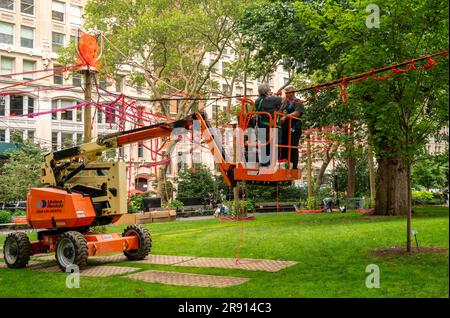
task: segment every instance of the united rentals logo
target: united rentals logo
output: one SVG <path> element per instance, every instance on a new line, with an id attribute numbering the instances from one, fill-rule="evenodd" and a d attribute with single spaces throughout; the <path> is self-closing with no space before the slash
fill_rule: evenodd
<path id="1" fill-rule="evenodd" d="M 36 208 L 46 208 L 47 204 L 47 201 L 45 200 L 38 200 L 36 203 Z"/>
<path id="2" fill-rule="evenodd" d="M 62 200 L 37 200 L 36 204 L 37 212 L 40 213 L 55 213 L 62 212 L 63 204 L 64 206 L 64 201 Z"/>

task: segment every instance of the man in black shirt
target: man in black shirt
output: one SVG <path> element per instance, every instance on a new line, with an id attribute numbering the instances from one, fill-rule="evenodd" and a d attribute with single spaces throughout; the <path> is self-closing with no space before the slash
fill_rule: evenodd
<path id="1" fill-rule="evenodd" d="M 286 88 L 286 100 L 287 101 L 283 102 L 281 110 L 286 115 L 281 118 L 280 123 L 282 127 L 281 140 L 281 144 L 286 146 L 290 145 L 292 148 L 281 147 L 281 159 L 288 159 L 289 153 L 290 151 L 290 162 L 292 162 L 292 169 L 298 169 L 298 163 L 299 159 L 298 150 L 299 142 L 302 132 L 302 125 L 301 121 L 293 118 L 290 121 L 287 115 L 299 118 L 301 118 L 304 112 L 304 106 L 299 99 L 295 97 L 295 88 L 291 86 Z M 289 131 L 289 123 L 291 121 L 291 126 Z M 290 132 L 290 143 L 289 140 L 289 134 Z"/>

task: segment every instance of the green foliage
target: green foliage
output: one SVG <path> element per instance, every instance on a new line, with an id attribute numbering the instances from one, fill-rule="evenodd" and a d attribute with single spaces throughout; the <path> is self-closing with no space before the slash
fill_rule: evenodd
<path id="1" fill-rule="evenodd" d="M 235 208 L 234 201 L 226 201 L 224 204 L 228 207 L 230 215 L 233 217 L 240 217 L 245 216 L 250 212 L 255 212 L 256 207 L 254 202 L 251 200 L 246 199 L 248 200 L 239 200 L 238 203 L 238 209 L 236 212 Z"/>
<path id="2" fill-rule="evenodd" d="M 177 198 L 192 197 L 202 198 L 203 203 L 207 204 L 219 202 L 223 192 L 218 187 L 216 179 L 209 169 L 205 166 L 197 163 L 195 169 L 187 167 L 180 171 L 176 180 L 178 187 Z"/>
<path id="3" fill-rule="evenodd" d="M 418 191 L 412 191 L 412 195 L 414 200 L 418 200 L 423 201 L 432 200 L 433 198 L 433 193 L 429 191 L 425 190 L 420 190 Z"/>
<path id="4" fill-rule="evenodd" d="M 195 94 L 203 93 L 210 81 L 210 74 L 223 52 L 223 49 L 228 42 L 237 36 L 235 20 L 245 5 L 242 1 L 234 0 L 219 1 L 215 0 L 199 1 L 183 0 L 179 1 L 151 0 L 135 1 L 132 6 L 128 0 L 92 0 L 85 6 L 85 15 L 86 27 L 101 30 L 106 35 L 105 49 L 101 64 L 101 76 L 115 78 L 123 64 L 133 65 L 128 85 L 137 86 L 147 83 L 146 88 L 154 97 L 164 95 L 172 87 Z M 192 101 L 181 102 L 177 116 L 181 117 L 189 112 L 194 105 Z M 218 52 L 218 59 L 213 59 L 209 65 L 202 64 L 206 52 Z M 169 115 L 170 110 L 167 104 L 162 103 L 158 105 L 164 114 Z M 143 73 L 139 67 L 134 67 L 136 63 L 150 71 Z"/>
<path id="5" fill-rule="evenodd" d="M 41 184 L 40 180 L 43 151 L 39 146 L 26 140 L 27 141 L 22 141 L 18 140 L 16 143 L 16 149 L 7 153 L 8 159 L 3 166 L 0 167 L 0 201 L 6 202 L 10 202 L 18 200 L 25 200 L 28 190 L 32 187 L 39 187 Z"/>
<path id="6" fill-rule="evenodd" d="M 419 188 L 423 187 L 427 189 L 441 189 L 448 188 L 449 169 L 448 162 L 448 147 L 444 153 L 435 155 L 430 158 L 427 158 L 423 160 L 418 160 L 413 164 L 412 175 L 412 180 L 413 188 L 419 189 Z"/>
<path id="7" fill-rule="evenodd" d="M 282 187 L 277 188 L 273 187 L 254 185 L 249 185 L 245 184 L 245 194 L 247 198 L 255 202 L 275 202 L 277 198 L 277 191 L 278 193 L 278 199 L 281 201 L 286 201 L 297 202 L 303 199 L 306 199 L 307 193 L 307 189 L 303 188 L 298 188 L 294 186 Z"/>
<path id="8" fill-rule="evenodd" d="M 23 211 L 17 210 L 11 215 L 14 216 L 26 216 L 26 211 Z"/>
<path id="9" fill-rule="evenodd" d="M 310 209 L 316 209 L 318 204 L 317 205 L 317 201 L 315 197 L 308 197 L 306 203 L 307 208 Z"/>
<path id="10" fill-rule="evenodd" d="M 6 211 L 0 210 L 0 224 L 5 223 L 11 223 L 12 217 L 10 212 L 8 211 Z"/>
<path id="11" fill-rule="evenodd" d="M 90 227 L 90 231 L 94 233 L 96 233 L 103 234 L 108 232 L 108 229 L 106 225 L 101 225 L 103 226 L 96 226 Z"/>
<path id="12" fill-rule="evenodd" d="M 143 207 L 143 196 L 140 194 L 132 194 L 131 193 L 130 198 L 128 205 L 128 213 L 134 213 L 142 211 Z"/>
<path id="13" fill-rule="evenodd" d="M 182 201 L 175 199 L 170 201 L 170 206 L 171 208 L 175 208 L 176 209 L 181 207 L 185 205 L 184 204 Z"/>

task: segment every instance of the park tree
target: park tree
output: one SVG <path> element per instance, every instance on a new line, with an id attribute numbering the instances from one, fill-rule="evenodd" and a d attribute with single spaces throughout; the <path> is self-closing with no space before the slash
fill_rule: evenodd
<path id="1" fill-rule="evenodd" d="M 7 161 L 0 167 L 0 201 L 9 202 L 19 200 L 26 200 L 27 193 L 31 187 L 36 187 L 40 186 L 41 168 L 43 152 L 39 145 L 33 143 L 27 140 L 24 141 L 20 138 L 13 138 L 13 142 L 15 145 L 15 149 L 8 151 L 7 155 L 8 157 Z"/>
<path id="2" fill-rule="evenodd" d="M 208 167 L 200 164 L 195 164 L 193 168 L 187 167 L 183 168 L 179 173 L 176 180 L 177 184 L 177 198 L 181 198 L 192 197 L 201 198 L 204 204 L 216 204 L 221 201 L 221 197 L 225 194 L 221 185 L 216 179 Z"/>
<path id="3" fill-rule="evenodd" d="M 287 6 L 295 12 L 295 19 L 284 19 L 281 31 L 270 30 L 272 26 L 281 24 L 276 17 L 264 16 L 266 23 L 257 27 L 249 27 L 251 34 L 259 40 L 260 52 L 276 54 L 281 58 L 287 56 L 305 66 L 304 71 L 308 73 L 320 72 L 332 78 L 358 73 L 447 49 L 448 45 L 448 2 L 419 0 L 404 2 L 394 0 L 380 1 L 330 1 L 286 1 L 265 2 L 276 9 Z M 376 203 L 375 210 L 377 214 L 389 215 L 406 214 L 410 211 L 411 198 L 410 185 L 410 168 L 415 156 L 431 136 L 438 132 L 448 122 L 448 60 L 443 60 L 440 65 L 430 69 L 410 72 L 381 81 L 368 80 L 347 87 L 348 105 L 350 112 L 358 116 L 358 121 L 368 129 L 370 136 L 369 141 L 373 147 L 378 165 Z M 261 14 L 257 11 L 252 14 L 256 21 Z M 379 8 L 379 25 L 373 22 L 378 18 L 376 12 Z M 307 34 L 298 35 L 298 30 L 303 30 Z M 261 12 L 266 4 L 258 4 Z M 366 8 L 377 8 L 373 13 Z M 306 42 L 309 46 L 302 49 Z M 279 32 L 279 37 L 273 32 Z"/>
<path id="4" fill-rule="evenodd" d="M 131 69 L 129 84 L 141 87 L 153 98 L 167 97 L 170 92 L 178 96 L 182 95 L 186 99 L 180 99 L 176 119 L 182 118 L 198 107 L 198 102 L 192 99 L 203 96 L 217 86 L 210 78 L 227 46 L 233 46 L 238 38 L 236 30 L 238 17 L 241 13 L 241 9 L 245 4 L 237 0 L 201 0 L 197 1 L 185 0 L 137 0 L 132 2 L 125 0 L 113 0 L 109 1 L 91 0 L 85 8 L 86 27 L 102 31 L 106 38 L 101 70 L 104 76 L 115 78 L 125 66 Z M 239 71 L 246 52 L 238 42 L 235 51 L 239 53 L 230 70 L 234 76 L 234 82 L 242 75 Z M 169 103 L 160 102 L 154 105 L 161 114 L 170 117 Z M 176 141 L 167 142 L 162 153 L 168 156 L 172 154 Z M 164 164 L 159 167 L 160 180 L 164 180 L 168 164 Z M 158 187 L 161 197 L 165 199 L 164 183 L 160 182 Z M 211 53 L 209 62 L 204 60 Z"/>

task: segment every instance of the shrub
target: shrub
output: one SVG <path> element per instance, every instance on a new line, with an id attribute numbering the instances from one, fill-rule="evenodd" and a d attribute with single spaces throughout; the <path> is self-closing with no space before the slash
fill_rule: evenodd
<path id="1" fill-rule="evenodd" d="M 170 206 L 171 208 L 175 208 L 176 209 L 181 207 L 185 205 L 184 204 L 182 201 L 175 199 L 170 201 Z"/>
<path id="2" fill-rule="evenodd" d="M 254 212 L 256 207 L 255 208 L 255 203 L 251 200 L 239 200 L 239 210 L 235 211 L 234 205 L 234 201 L 226 201 L 225 204 L 228 208 L 230 212 L 231 216 L 235 217 L 236 216 L 242 216 L 242 208 L 244 208 L 245 214 L 249 213 L 250 212 Z"/>
<path id="3" fill-rule="evenodd" d="M 107 233 L 107 229 L 106 225 L 102 225 L 100 226 L 94 226 L 89 228 L 91 229 L 89 229 L 91 232 L 98 233 L 102 234 Z"/>
<path id="4" fill-rule="evenodd" d="M 12 219 L 11 213 L 8 211 L 0 211 L 0 224 L 5 223 L 11 223 Z"/>
<path id="5" fill-rule="evenodd" d="M 24 211 L 17 210 L 11 215 L 14 216 L 26 216 L 26 212 Z"/>
<path id="6" fill-rule="evenodd" d="M 143 199 L 142 195 L 136 194 L 131 194 L 130 196 L 130 200 L 128 206 L 128 213 L 135 213 L 141 211 L 143 207 Z"/>
<path id="7" fill-rule="evenodd" d="M 420 190 L 418 191 L 412 191 L 412 198 L 415 203 L 424 204 L 433 200 L 433 193 L 429 191 L 425 190 Z"/>

